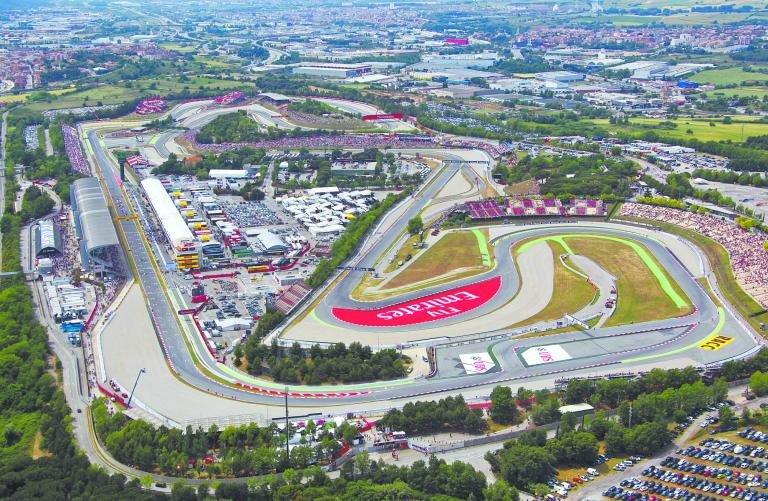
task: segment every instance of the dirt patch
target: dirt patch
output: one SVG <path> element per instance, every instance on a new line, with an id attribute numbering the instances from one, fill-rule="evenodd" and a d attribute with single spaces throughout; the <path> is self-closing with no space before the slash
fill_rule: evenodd
<path id="1" fill-rule="evenodd" d="M 505 187 L 504 190 L 507 195 L 536 195 L 540 193 L 540 188 L 538 183 L 535 179 L 531 178 L 531 179 L 510 185 Z"/>
<path id="2" fill-rule="evenodd" d="M 32 459 L 35 460 L 39 459 L 43 457 L 49 457 L 53 455 L 46 450 L 42 449 L 42 435 L 40 431 L 37 431 L 34 437 L 30 454 Z"/>

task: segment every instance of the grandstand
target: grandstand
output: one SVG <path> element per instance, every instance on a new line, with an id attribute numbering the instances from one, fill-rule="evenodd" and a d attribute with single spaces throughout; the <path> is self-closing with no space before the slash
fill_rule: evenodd
<path id="1" fill-rule="evenodd" d="M 288 314 L 312 291 L 303 283 L 294 284 L 288 287 L 278 298 L 273 305 L 275 309 L 276 309 L 284 314 Z"/>
<path id="2" fill-rule="evenodd" d="M 136 106 L 135 113 L 141 115 L 153 114 L 162 112 L 166 108 L 167 104 L 165 100 L 161 98 L 148 98 L 143 100 Z"/>
<path id="3" fill-rule="evenodd" d="M 239 91 L 234 91 L 227 94 L 218 97 L 213 100 L 217 104 L 228 105 L 233 103 L 243 98 L 244 94 Z"/>
<path id="4" fill-rule="evenodd" d="M 494 199 L 479 201 L 471 201 L 466 203 L 463 208 L 456 209 L 468 213 L 472 219 L 491 219 L 507 217 L 555 217 L 578 216 L 606 216 L 606 210 L 605 201 L 598 199 L 583 199 L 572 198 L 566 207 L 560 199 L 552 197 L 546 198 L 522 197 L 512 197 L 504 200 L 503 204 Z"/>

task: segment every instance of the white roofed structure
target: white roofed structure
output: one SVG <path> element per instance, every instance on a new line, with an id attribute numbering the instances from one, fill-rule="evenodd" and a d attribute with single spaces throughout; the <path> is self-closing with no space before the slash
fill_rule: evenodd
<path id="1" fill-rule="evenodd" d="M 244 179 L 248 177 L 248 171 L 243 169 L 238 170 L 236 169 L 211 169 L 209 172 L 209 177 L 215 179 L 229 178 L 230 179 Z"/>
<path id="2" fill-rule="evenodd" d="M 169 242 L 170 242 L 174 248 L 185 242 L 194 241 L 191 231 L 173 202 L 165 188 L 159 180 L 155 178 L 147 178 L 141 181 L 141 185 L 158 219 Z"/>

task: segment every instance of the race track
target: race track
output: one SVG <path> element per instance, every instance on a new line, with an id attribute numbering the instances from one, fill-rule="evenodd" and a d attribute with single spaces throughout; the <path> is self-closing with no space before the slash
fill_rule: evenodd
<path id="1" fill-rule="evenodd" d="M 572 224 L 498 225 L 489 228 L 496 261 L 495 267 L 479 275 L 377 301 L 363 302 L 350 298 L 363 272 L 342 272 L 313 307 L 279 334 L 285 342 L 359 342 L 376 346 L 436 345 L 437 371 L 433 378 L 415 378 L 365 384 L 315 387 L 293 386 L 288 389 L 293 414 L 368 409 L 425 396 L 464 393 L 488 394 L 493 384 L 516 383 L 532 388 L 549 386 L 559 377 L 645 369 L 656 366 L 705 365 L 741 355 L 757 347 L 758 342 L 727 308 L 719 308 L 693 277 L 701 275 L 699 255 L 690 244 L 653 231 L 632 226 L 596 222 Z M 137 362 L 147 364 L 148 372 L 136 392 L 136 399 L 170 420 L 188 421 L 193 415 L 207 419 L 240 414 L 269 419 L 269 406 L 281 404 L 284 386 L 233 371 L 211 359 L 198 336 L 189 333 L 189 326 L 175 316 L 179 300 L 151 264 L 155 258 L 145 245 L 140 224 L 132 219 L 115 222 L 123 234 L 152 314 L 138 306 L 142 297 L 134 290 L 130 299 L 131 315 L 144 332 L 151 325 L 158 334 L 133 336 L 119 312 L 103 333 L 103 357 L 107 378 L 115 378 L 125 387 L 135 375 Z M 568 293 L 553 289 L 553 255 L 545 243 L 532 244 L 518 255 L 515 250 L 522 241 L 554 235 L 591 235 L 623 239 L 646 248 L 681 288 L 694 307 L 689 315 L 665 320 L 639 321 L 631 325 L 575 331 L 541 337 L 518 337 L 526 328 L 508 329 L 545 308 L 553 294 Z M 486 180 L 464 161 L 477 155 L 460 150 L 429 150 L 444 158 L 444 167 L 435 171 L 423 188 L 386 214 L 361 244 L 360 251 L 348 264 L 373 268 L 401 238 L 408 220 L 438 204 L 453 204 L 477 196 L 486 189 Z M 82 124 L 85 142 L 106 190 L 120 217 L 139 212 L 135 202 L 119 184 L 115 167 L 99 134 L 109 123 Z M 333 309 L 387 311 L 396 306 L 418 314 L 419 322 L 391 327 L 385 325 L 358 325 L 338 318 Z M 491 371 L 469 376 L 462 367 L 460 355 L 490 353 L 498 362 Z M 427 297 L 440 298 L 459 295 L 474 306 L 465 309 L 452 299 L 446 313 L 435 316 L 423 313 L 437 304 Z M 485 281 L 499 286 L 480 301 L 470 298 L 483 296 L 471 287 Z M 472 181 L 470 191 L 464 185 L 444 192 L 450 181 L 463 173 Z M 701 346 L 717 335 L 728 335 L 729 341 L 715 351 Z M 191 107 L 176 111 L 192 123 L 204 119 Z M 174 133 L 157 140 L 158 153 Z M 537 363 L 532 354 L 547 359 Z M 130 363 L 121 357 L 136 357 Z"/>

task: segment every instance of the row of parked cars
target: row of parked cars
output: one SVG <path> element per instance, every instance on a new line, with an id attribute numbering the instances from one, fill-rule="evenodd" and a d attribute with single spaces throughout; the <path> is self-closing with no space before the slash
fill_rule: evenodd
<path id="1" fill-rule="evenodd" d="M 569 491 L 577 485 L 580 485 L 590 481 L 601 474 L 596 469 L 592 468 L 587 468 L 586 473 L 579 475 L 575 475 L 568 481 L 563 481 L 561 482 L 556 479 L 550 479 L 547 483 L 551 489 L 551 492 L 561 497 L 567 497 Z M 549 498 L 554 499 L 554 495 Z"/>
<path id="2" fill-rule="evenodd" d="M 755 461 L 754 459 L 741 457 L 732 454 L 728 454 L 721 452 L 716 452 L 709 449 L 704 449 L 689 447 L 681 453 L 695 459 L 700 459 L 713 462 L 724 465 L 724 467 L 731 467 L 746 470 L 764 472 L 768 467 L 768 463 L 761 461 Z"/>
<path id="3" fill-rule="evenodd" d="M 631 457 L 615 465 L 613 469 L 617 471 L 623 471 L 643 459 L 639 456 L 631 456 Z"/>
<path id="4" fill-rule="evenodd" d="M 759 443 L 768 443 L 768 434 L 748 428 L 737 433 L 739 437 L 757 443 L 749 444 L 710 437 L 701 441 L 698 446 L 693 445 L 676 451 L 676 455 L 666 457 L 658 466 L 652 465 L 642 470 L 643 479 L 629 478 L 603 492 L 605 497 L 627 501 L 666 501 L 674 499 L 689 501 L 706 501 L 720 499 L 735 499 L 749 501 L 768 501 L 768 461 L 759 460 L 768 457 L 768 446 L 764 447 Z"/>
<path id="5" fill-rule="evenodd" d="M 625 501 L 661 501 L 673 499 L 687 501 L 715 501 L 721 498 L 700 493 L 695 493 L 685 488 L 664 485 L 660 482 L 631 478 L 626 480 L 622 481 L 623 486 L 612 486 L 602 493 L 604 497 Z"/>
<path id="6" fill-rule="evenodd" d="M 709 478 L 716 479 L 748 486 L 751 487 L 765 486 L 762 488 L 768 488 L 768 476 L 764 480 L 761 474 L 753 474 L 746 471 L 733 469 L 725 467 L 721 467 L 694 462 L 670 456 L 661 463 L 662 466 L 703 476 Z"/>
<path id="7" fill-rule="evenodd" d="M 737 499 L 757 499 L 761 493 L 754 490 L 762 484 L 750 481 L 750 486 L 746 486 L 747 479 L 747 475 L 741 475 L 735 479 L 745 484 L 721 482 L 711 477 L 702 479 L 691 474 L 667 470 L 655 467 L 649 467 L 643 474 L 666 483 L 670 483 L 710 494 Z M 672 458 L 673 461 L 677 461 L 677 458 Z"/>
<path id="8" fill-rule="evenodd" d="M 737 436 L 755 442 L 768 443 L 768 433 L 761 432 L 749 427 L 744 430 L 737 432 Z"/>

